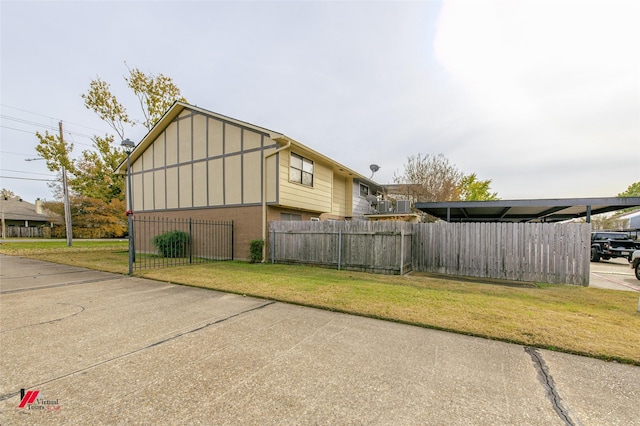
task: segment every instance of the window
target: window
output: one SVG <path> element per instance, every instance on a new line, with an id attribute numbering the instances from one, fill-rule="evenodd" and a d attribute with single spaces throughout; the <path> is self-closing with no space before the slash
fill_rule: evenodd
<path id="1" fill-rule="evenodd" d="M 361 197 L 365 197 L 369 195 L 369 187 L 361 183 L 360 183 L 359 187 L 360 195 Z"/>
<path id="2" fill-rule="evenodd" d="M 313 172 L 314 166 L 312 161 L 294 153 L 291 153 L 290 166 L 290 181 L 302 184 L 308 186 L 313 187 Z"/>
<path id="3" fill-rule="evenodd" d="M 282 213 L 281 214 L 281 221 L 300 221 L 302 220 L 302 216 L 300 214 Z"/>

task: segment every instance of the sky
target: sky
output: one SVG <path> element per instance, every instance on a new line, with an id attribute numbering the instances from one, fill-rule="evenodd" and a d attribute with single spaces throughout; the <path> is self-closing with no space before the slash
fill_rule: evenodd
<path id="1" fill-rule="evenodd" d="M 504 200 L 538 198 L 612 197 L 640 179 L 640 1 L 631 0 L 547 0 L 339 1 L 0 1 L 1 63 L 0 185 L 32 203 L 36 198 L 55 199 L 46 181 L 57 178 L 42 161 L 24 161 L 37 157 L 35 131 L 58 133 L 58 121 L 62 121 L 66 140 L 75 143 L 74 156 L 91 147 L 91 136 L 114 132 L 83 105 L 82 95 L 97 76 L 110 84 L 113 91 L 133 116 L 141 116 L 124 80 L 128 67 L 171 77 L 190 104 L 285 134 L 369 178 L 371 163 L 381 166 L 372 179 L 379 183 L 394 183 L 410 156 L 442 154 L 462 172 L 491 182 L 491 190 Z M 140 126 L 128 129 L 126 136 L 138 143 L 147 132 Z"/>

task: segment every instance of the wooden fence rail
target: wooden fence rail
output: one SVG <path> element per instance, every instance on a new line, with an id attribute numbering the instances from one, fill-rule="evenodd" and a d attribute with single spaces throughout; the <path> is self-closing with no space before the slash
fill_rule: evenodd
<path id="1" fill-rule="evenodd" d="M 401 222 L 312 222 L 282 221 L 270 223 L 269 258 L 272 262 L 310 264 L 343 269 L 392 274 L 402 274 L 412 270 L 430 273 L 535 282 L 588 285 L 589 275 L 590 224 L 500 223 L 428 223 L 412 224 Z"/>

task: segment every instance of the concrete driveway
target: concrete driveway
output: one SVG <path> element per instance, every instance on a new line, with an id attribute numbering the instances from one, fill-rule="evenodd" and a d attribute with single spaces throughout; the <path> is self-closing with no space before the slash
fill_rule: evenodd
<path id="1" fill-rule="evenodd" d="M 640 425 L 640 368 L 476 338 L 235 295 L 0 255 L 0 360 L 0 424 L 295 424 L 466 425 L 470 424 L 513 425 Z"/>
<path id="2" fill-rule="evenodd" d="M 626 259 L 618 258 L 607 260 L 601 260 L 600 262 L 590 263 L 590 287 L 629 291 L 633 291 L 640 292 L 640 281 L 635 278 L 635 271 L 631 269 L 630 264 Z"/>

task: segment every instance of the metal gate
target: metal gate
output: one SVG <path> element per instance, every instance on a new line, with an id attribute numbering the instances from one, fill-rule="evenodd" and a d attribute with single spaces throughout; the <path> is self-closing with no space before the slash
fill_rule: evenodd
<path id="1" fill-rule="evenodd" d="M 132 273 L 133 269 L 144 269 L 205 263 L 214 261 L 233 260 L 234 246 L 234 221 L 216 221 L 189 219 L 146 217 L 137 216 L 131 222 L 129 256 L 129 272 Z"/>

